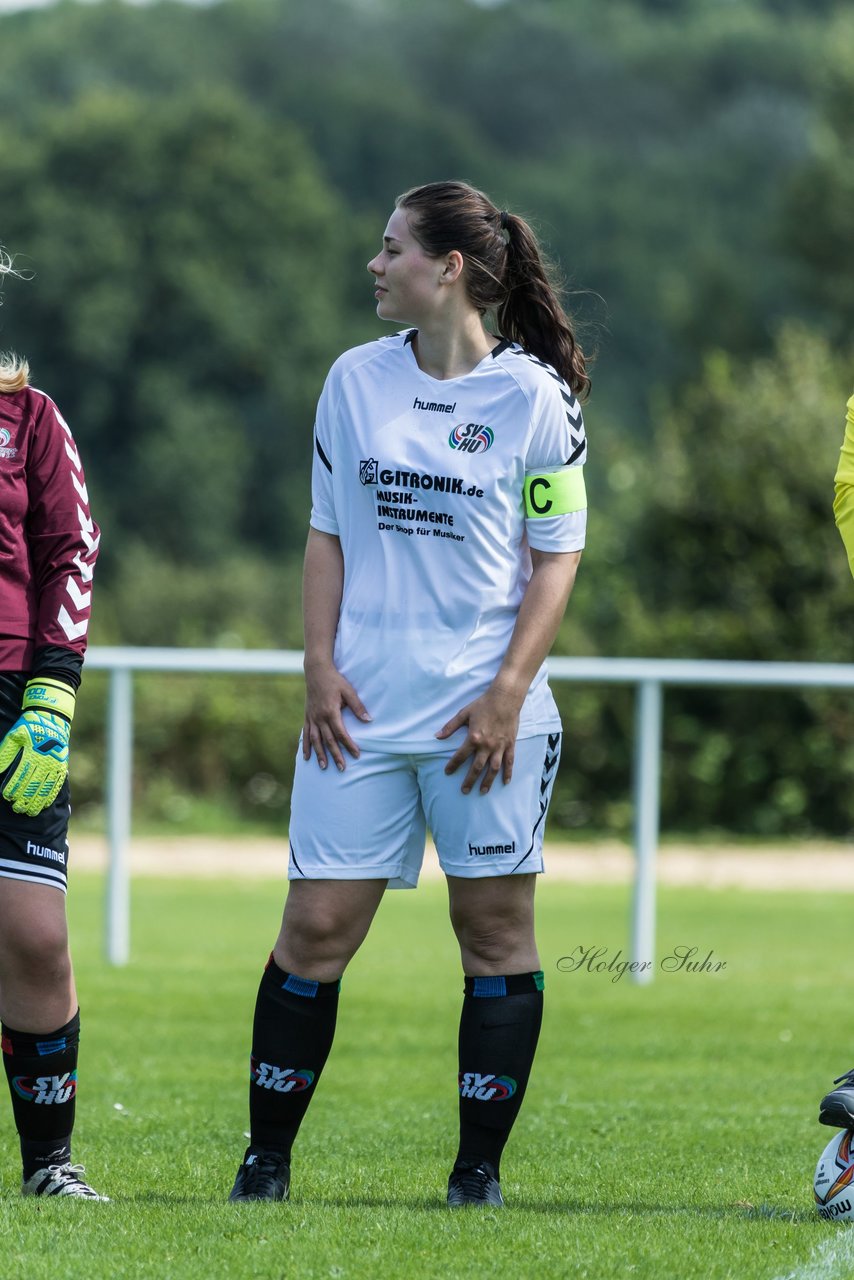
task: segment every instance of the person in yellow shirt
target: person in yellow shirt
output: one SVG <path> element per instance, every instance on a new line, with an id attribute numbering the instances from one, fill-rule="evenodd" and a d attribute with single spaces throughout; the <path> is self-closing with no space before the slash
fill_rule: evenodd
<path id="1" fill-rule="evenodd" d="M 834 516 L 846 549 L 851 569 L 854 575 L 854 395 L 847 403 L 846 430 L 835 480 Z"/>
<path id="2" fill-rule="evenodd" d="M 854 575 L 854 395 L 847 403 L 846 429 L 835 479 L 834 517 L 844 543 L 851 569 Z M 819 1122 L 838 1128 L 854 1129 L 854 1069 L 835 1079 L 834 1084 L 838 1086 L 824 1097 L 820 1104 Z"/>

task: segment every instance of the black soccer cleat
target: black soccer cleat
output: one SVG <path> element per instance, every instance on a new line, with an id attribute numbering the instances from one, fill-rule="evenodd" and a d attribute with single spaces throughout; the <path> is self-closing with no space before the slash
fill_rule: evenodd
<path id="1" fill-rule="evenodd" d="M 835 1079 L 834 1084 L 843 1086 L 830 1091 L 820 1102 L 819 1122 L 840 1129 L 854 1129 L 854 1068 Z"/>
<path id="2" fill-rule="evenodd" d="M 470 1205 L 482 1206 L 489 1205 L 499 1207 L 503 1206 L 504 1202 L 494 1168 L 490 1163 L 484 1161 L 479 1163 L 461 1162 L 456 1165 L 449 1178 L 448 1184 L 447 1205 L 453 1209 Z"/>
<path id="3" fill-rule="evenodd" d="M 238 1170 L 233 1188 L 229 1196 L 229 1202 L 258 1201 L 262 1200 L 279 1201 L 287 1200 L 289 1196 L 290 1168 L 288 1161 L 281 1153 L 261 1150 L 249 1147 L 245 1153 L 243 1162 Z"/>

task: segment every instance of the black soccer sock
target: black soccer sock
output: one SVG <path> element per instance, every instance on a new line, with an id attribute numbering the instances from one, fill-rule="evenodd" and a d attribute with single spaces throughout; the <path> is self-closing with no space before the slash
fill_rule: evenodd
<path id="1" fill-rule="evenodd" d="M 538 1040 L 542 1017 L 544 976 L 539 972 L 491 977 L 466 977 L 459 1036 L 460 1142 L 457 1163 L 489 1161 L 499 1177 L 501 1155 L 523 1100 Z"/>
<path id="2" fill-rule="evenodd" d="M 77 1083 L 77 1064 L 80 1020 L 78 1011 L 66 1025 L 49 1034 L 21 1032 L 2 1025 L 2 1043 L 3 1059 L 10 1090 L 15 1121 L 21 1144 L 24 1179 L 29 1178 L 38 1168 L 69 1161 L 74 1120 Z"/>
<path id="3" fill-rule="evenodd" d="M 325 983 L 307 980 L 281 970 L 271 956 L 259 987 L 254 1019 L 250 1077 L 250 1126 L 252 1147 L 279 1152 L 290 1160 L 291 1147 L 314 1092 L 332 1045 L 337 1015 L 340 981 Z"/>

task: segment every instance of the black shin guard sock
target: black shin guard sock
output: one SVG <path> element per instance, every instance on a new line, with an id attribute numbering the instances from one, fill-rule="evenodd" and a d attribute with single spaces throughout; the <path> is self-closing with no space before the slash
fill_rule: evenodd
<path id="1" fill-rule="evenodd" d="M 260 983 L 254 1018 L 250 1077 L 250 1126 L 252 1147 L 281 1152 L 289 1160 L 292 1143 L 311 1100 L 332 1045 L 336 1021 L 340 982 L 318 983 L 282 971 L 271 958 Z"/>
<path id="2" fill-rule="evenodd" d="M 523 1100 L 538 1040 L 542 1017 L 543 997 L 543 976 L 541 972 L 497 977 L 466 977 L 459 1036 L 460 1141 L 457 1163 L 489 1161 L 499 1177 L 501 1155 Z"/>
<path id="3" fill-rule="evenodd" d="M 6 1025 L 2 1027 L 2 1055 L 10 1090 L 15 1121 L 21 1144 L 24 1179 L 28 1178 L 40 1167 L 69 1160 L 71 1139 L 74 1122 L 77 1081 L 77 1062 L 80 1020 L 78 1011 L 66 1025 L 48 1034 L 15 1031 Z"/>

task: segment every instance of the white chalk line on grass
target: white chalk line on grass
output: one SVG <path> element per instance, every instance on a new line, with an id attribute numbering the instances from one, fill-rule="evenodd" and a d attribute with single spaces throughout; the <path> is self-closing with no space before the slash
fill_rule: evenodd
<path id="1" fill-rule="evenodd" d="M 847 1280 L 854 1272 L 854 1228 L 840 1225 L 832 1238 L 822 1243 L 806 1262 L 784 1275 L 776 1277 L 775 1280 Z"/>

